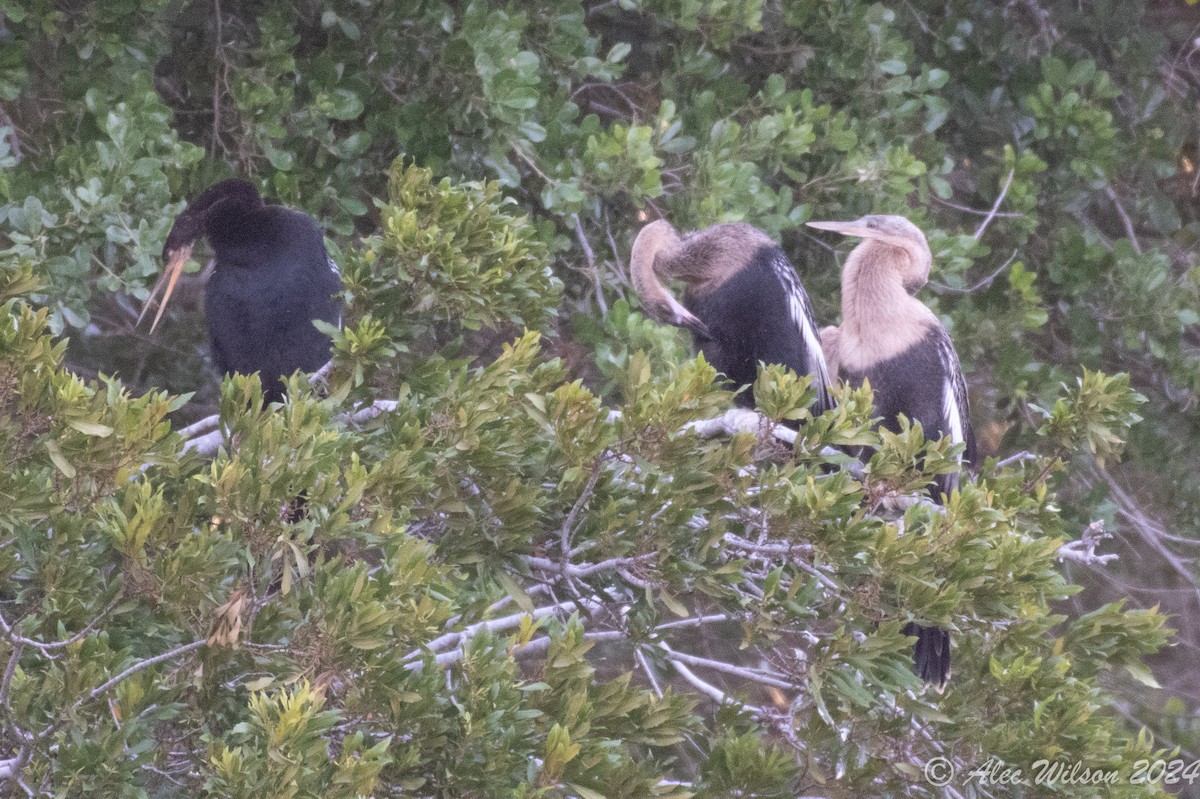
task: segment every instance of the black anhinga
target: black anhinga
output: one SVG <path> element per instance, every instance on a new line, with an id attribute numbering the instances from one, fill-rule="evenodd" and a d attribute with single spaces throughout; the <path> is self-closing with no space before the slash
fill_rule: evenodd
<path id="1" fill-rule="evenodd" d="M 284 379 L 296 371 L 318 371 L 330 358 L 330 338 L 313 325 L 314 319 L 336 325 L 340 318 L 339 301 L 333 296 L 342 289 L 340 275 L 327 253 L 320 228 L 309 215 L 283 207 L 265 204 L 252 184 L 235 178 L 215 184 L 196 197 L 176 219 L 162 252 L 167 269 L 149 296 L 143 317 L 160 291 L 164 292 L 150 331 L 157 326 L 197 238 L 206 237 L 214 253 L 214 269 L 205 289 L 205 313 L 213 360 L 220 373 L 259 373 L 267 401 L 283 400 Z"/>
<path id="2" fill-rule="evenodd" d="M 758 362 L 781 364 L 800 375 L 811 374 L 817 397 L 815 413 L 833 407 L 829 391 L 830 380 L 809 300 L 795 270 L 780 247 L 764 233 L 745 223 L 725 223 L 682 235 L 664 219 L 650 223 L 640 231 L 633 246 L 630 268 L 633 285 L 648 314 L 656 320 L 690 329 L 695 344 L 709 362 L 737 387 L 752 386 L 756 378 Z M 682 305 L 662 284 L 661 279 L 682 279 L 686 285 Z M 736 397 L 740 405 L 753 408 L 753 395 L 745 390 Z"/>
<path id="3" fill-rule="evenodd" d="M 976 462 L 976 444 L 970 420 L 966 384 L 952 340 L 938 319 L 913 293 L 927 282 L 933 259 L 923 232 L 903 216 L 868 215 L 851 222 L 810 222 L 808 226 L 864 239 L 848 256 L 842 271 L 842 325 L 821 330 L 822 342 L 834 372 L 856 387 L 868 379 L 874 392 L 875 409 L 885 428 L 896 432 L 900 413 L 921 424 L 927 439 L 949 436 L 953 443 L 964 445 L 963 459 L 968 465 Z M 915 672 L 923 679 L 942 689 L 950 675 L 950 639 L 947 631 L 910 624 L 903 631 L 918 638 L 914 648 Z M 939 475 L 934 484 L 933 497 L 936 502 L 959 485 L 959 473 Z"/>

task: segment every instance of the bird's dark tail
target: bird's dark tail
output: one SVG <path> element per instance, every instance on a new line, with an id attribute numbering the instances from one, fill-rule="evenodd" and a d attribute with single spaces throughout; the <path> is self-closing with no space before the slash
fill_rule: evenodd
<path id="1" fill-rule="evenodd" d="M 951 675 L 950 651 L 950 637 L 948 632 L 939 628 L 925 627 L 910 622 L 903 629 L 903 634 L 917 637 L 913 650 L 914 673 L 928 684 L 932 684 L 941 693 Z"/>

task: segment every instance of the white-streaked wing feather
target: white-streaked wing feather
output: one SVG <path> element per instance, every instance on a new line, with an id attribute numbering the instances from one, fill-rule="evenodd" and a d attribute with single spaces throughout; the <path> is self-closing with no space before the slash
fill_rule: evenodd
<path id="1" fill-rule="evenodd" d="M 815 319 L 809 299 L 793 267 L 780 252 L 771 260 L 773 269 L 785 290 L 791 319 L 800 332 L 805 345 L 809 373 L 813 375 L 815 387 L 823 405 L 829 406 L 829 389 L 831 382 L 829 371 L 825 360 Z"/>
<path id="2" fill-rule="evenodd" d="M 937 337 L 938 358 L 941 364 L 943 376 L 943 411 L 946 432 L 955 444 L 965 444 L 967 440 L 967 430 L 969 423 L 969 405 L 965 380 L 958 357 L 951 340 L 945 330 L 939 326 Z"/>
<path id="3" fill-rule="evenodd" d="M 327 254 L 327 264 L 331 272 L 341 281 L 342 275 L 339 267 L 332 257 Z M 340 309 L 339 310 L 337 324 L 339 330 L 343 329 L 343 315 Z"/>

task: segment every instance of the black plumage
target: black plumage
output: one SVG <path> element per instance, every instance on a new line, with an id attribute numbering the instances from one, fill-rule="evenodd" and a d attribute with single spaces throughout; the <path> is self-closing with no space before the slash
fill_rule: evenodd
<path id="1" fill-rule="evenodd" d="M 868 379 L 874 391 L 875 409 L 883 427 L 893 432 L 899 432 L 899 415 L 921 424 L 926 437 L 931 440 L 950 435 L 955 442 L 965 444 L 963 460 L 970 465 L 976 459 L 976 444 L 969 418 L 960 412 L 962 438 L 956 437 L 945 401 L 945 385 L 950 382 L 950 390 L 963 399 L 954 401 L 960 408 L 966 405 L 966 388 L 955 350 L 947 332 L 939 325 L 929 327 L 924 337 L 916 341 L 913 346 L 894 356 L 860 368 L 842 367 L 840 375 L 849 385 L 860 386 Z M 959 485 L 960 473 L 952 472 L 935 476 L 930 492 L 933 499 L 940 502 L 943 494 L 947 495 Z M 930 391 L 930 385 L 941 386 L 941 391 Z"/>
<path id="2" fill-rule="evenodd" d="M 296 371 L 317 371 L 330 358 L 330 338 L 313 325 L 314 319 L 337 325 L 341 307 L 334 295 L 341 291 L 341 279 L 325 248 L 321 230 L 310 216 L 284 207 L 264 204 L 254 186 L 242 180 L 225 180 L 200 193 L 177 218 L 162 252 L 168 267 L 150 299 L 167 285 L 154 324 L 158 324 L 182 267 L 199 237 L 206 237 L 214 253 L 214 268 L 205 289 L 205 313 L 213 360 L 220 373 L 259 373 L 267 400 L 281 401 L 285 387 L 282 380 Z"/>
<path id="3" fill-rule="evenodd" d="M 952 443 L 964 445 L 963 460 L 967 466 L 976 462 L 976 443 L 970 420 L 966 384 L 952 341 L 936 316 L 911 294 L 926 283 L 933 259 L 923 233 L 905 217 L 871 214 L 853 222 L 815 222 L 810 226 L 864 238 L 847 259 L 842 272 L 842 326 L 821 330 L 822 344 L 834 372 L 855 387 L 868 380 L 874 392 L 875 410 L 885 428 L 897 432 L 901 415 L 921 424 L 927 440 L 950 436 Z M 918 638 L 914 646 L 914 670 L 923 680 L 943 688 L 950 675 L 950 639 L 947 631 L 909 623 L 903 631 Z M 959 472 L 937 476 L 931 486 L 931 495 L 937 503 L 959 486 Z"/>
<path id="4" fill-rule="evenodd" d="M 802 375 L 811 374 L 817 396 L 815 413 L 832 407 L 828 373 L 807 294 L 783 250 L 760 231 L 746 224 L 722 224 L 681 236 L 666 221 L 658 221 L 644 227 L 635 242 L 631 259 L 632 281 L 648 313 L 659 320 L 691 329 L 696 349 L 737 388 L 753 386 L 759 362 L 780 364 Z M 663 287 L 659 279 L 681 278 L 686 284 L 682 305 Z M 738 393 L 737 402 L 744 407 L 753 407 L 753 394 L 748 390 Z"/>

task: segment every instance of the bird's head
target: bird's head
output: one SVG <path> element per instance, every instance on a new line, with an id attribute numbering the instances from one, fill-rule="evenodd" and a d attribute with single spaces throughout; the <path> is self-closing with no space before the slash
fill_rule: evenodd
<path id="1" fill-rule="evenodd" d="M 919 228 L 906 218 L 898 215 L 867 215 L 851 222 L 821 221 L 807 223 L 810 227 L 863 238 L 865 242 L 860 246 L 887 247 L 895 252 L 888 262 L 909 292 L 914 292 L 927 283 L 932 263 L 932 255 L 925 236 Z"/>
<path id="2" fill-rule="evenodd" d="M 215 218 L 230 213 L 236 213 L 261 206 L 262 200 L 257 190 L 251 183 L 235 178 L 214 184 L 195 198 L 176 219 L 164 245 L 162 256 L 165 266 L 164 272 L 152 290 L 138 320 L 139 325 L 159 293 L 163 294 L 149 332 L 153 333 L 163 315 L 185 265 L 190 257 L 196 240 L 208 234 Z"/>
<path id="3" fill-rule="evenodd" d="M 632 283 L 648 315 L 658 321 L 686 328 L 703 337 L 708 337 L 710 333 L 706 325 L 683 306 L 660 280 L 677 276 L 665 273 L 659 255 L 663 250 L 678 245 L 681 239 L 677 230 L 665 220 L 657 220 L 642 228 L 635 240 L 631 254 L 630 267 Z"/>

